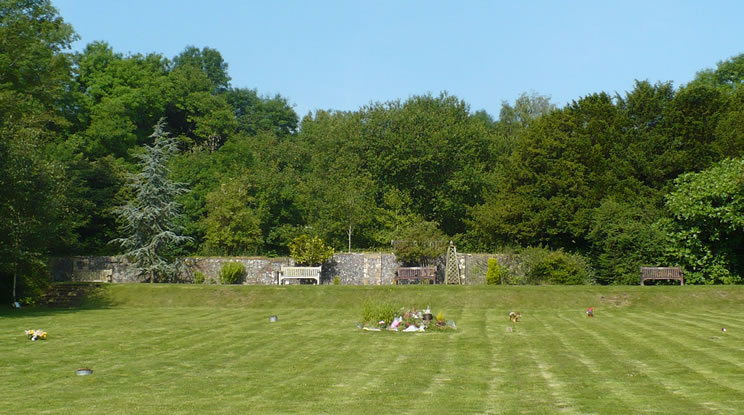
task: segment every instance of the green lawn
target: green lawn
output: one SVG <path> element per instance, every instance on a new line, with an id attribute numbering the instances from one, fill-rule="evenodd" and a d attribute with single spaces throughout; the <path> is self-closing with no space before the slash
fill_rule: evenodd
<path id="1" fill-rule="evenodd" d="M 654 414 L 743 413 L 744 409 L 744 287 L 443 287 L 345 287 L 341 286 L 237 287 L 138 284 L 109 286 L 106 293 L 81 310 L 0 310 L 0 414 L 116 414 L 291 413 L 370 414 L 539 413 Z M 356 328 L 362 300 L 376 298 L 406 306 L 430 306 L 458 324 L 457 333 L 369 333 Z M 29 342 L 23 330 L 42 328 L 50 334 L 47 341 Z M 521 311 L 523 320 L 510 333 L 507 315 L 510 310 Z M 91 376 L 77 376 L 74 370 L 83 366 L 95 370 Z M 594 305 L 596 318 L 586 318 L 583 309 Z M 269 315 L 278 315 L 278 323 L 269 323 Z"/>

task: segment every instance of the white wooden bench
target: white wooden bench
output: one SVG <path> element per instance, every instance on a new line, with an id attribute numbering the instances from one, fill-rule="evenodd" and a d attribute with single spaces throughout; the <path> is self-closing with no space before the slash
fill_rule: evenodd
<path id="1" fill-rule="evenodd" d="M 317 286 L 320 282 L 321 267 L 310 267 L 282 266 L 278 276 L 278 284 L 283 285 L 283 280 L 296 279 L 300 280 L 305 279 L 314 279 Z"/>

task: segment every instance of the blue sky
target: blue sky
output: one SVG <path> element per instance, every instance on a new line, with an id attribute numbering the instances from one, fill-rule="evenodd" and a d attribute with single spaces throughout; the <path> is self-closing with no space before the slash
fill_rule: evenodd
<path id="1" fill-rule="evenodd" d="M 73 46 L 78 51 L 93 40 L 107 41 L 117 53 L 159 53 L 171 59 L 189 45 L 218 49 L 228 64 L 233 87 L 255 88 L 262 94 L 280 94 L 288 99 L 300 116 L 318 109 L 354 110 L 373 101 L 404 100 L 412 95 L 446 91 L 468 102 L 473 110 L 484 109 L 497 118 L 502 101 L 512 102 L 523 92 L 545 94 L 560 106 L 593 92 L 623 93 L 632 88 L 634 80 L 672 81 L 676 87 L 689 82 L 699 70 L 715 67 L 716 63 L 744 52 L 744 2 L 740 1 L 506 1 L 429 1 L 407 0 L 346 1 L 135 0 L 119 1 L 86 0 L 52 0 L 65 20 L 72 24 L 82 39 Z"/>

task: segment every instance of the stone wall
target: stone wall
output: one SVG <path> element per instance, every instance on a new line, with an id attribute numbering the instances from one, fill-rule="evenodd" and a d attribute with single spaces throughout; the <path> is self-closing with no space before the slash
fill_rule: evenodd
<path id="1" fill-rule="evenodd" d="M 392 253 L 342 253 L 335 255 L 328 265 L 324 265 L 321 278 L 331 284 L 337 276 L 341 285 L 391 285 L 398 266 L 396 258 Z"/>
<path id="2" fill-rule="evenodd" d="M 391 285 L 399 264 L 393 253 L 337 253 L 329 263 L 324 264 L 321 279 L 321 284 L 332 284 L 337 277 L 341 285 Z M 140 282 L 128 274 L 129 265 L 125 258 L 119 257 L 87 257 L 76 257 L 53 258 L 50 263 L 53 281 L 102 281 L 118 283 Z M 211 257 L 190 257 L 184 260 L 188 270 L 180 277 L 185 282 L 192 282 L 196 271 L 203 273 L 208 280 L 218 281 L 218 274 L 224 262 L 240 262 L 245 266 L 246 274 L 243 284 L 254 285 L 268 285 L 275 284 L 277 280 L 277 272 L 284 266 L 295 265 L 290 258 L 237 257 L 233 258 Z M 488 258 L 496 257 L 501 267 L 508 269 L 511 274 L 518 274 L 522 272 L 522 264 L 518 256 L 511 254 L 467 254 L 458 253 L 458 259 L 462 283 L 468 285 L 485 284 Z M 437 282 L 441 284 L 444 280 L 445 261 L 444 257 L 435 262 L 437 269 Z"/>
<path id="3" fill-rule="evenodd" d="M 458 258 L 461 277 L 464 285 L 477 285 L 486 283 L 486 275 L 488 268 L 488 260 L 491 258 L 496 258 L 501 269 L 513 275 L 523 275 L 525 271 L 523 269 L 523 263 L 518 255 L 514 254 L 462 254 L 458 253 Z"/>
<path id="4" fill-rule="evenodd" d="M 128 272 L 129 264 L 127 260 L 121 257 L 107 256 L 86 256 L 84 257 L 72 257 L 52 258 L 50 261 L 50 268 L 52 276 L 52 280 L 56 282 L 69 281 L 100 281 L 121 283 L 132 282 L 139 282 L 130 277 Z"/>
<path id="5" fill-rule="evenodd" d="M 246 271 L 246 275 L 243 284 L 260 285 L 268 285 L 275 284 L 277 280 L 277 276 L 276 272 L 280 270 L 282 266 L 292 265 L 291 259 L 285 258 L 247 258 L 237 257 L 233 258 L 213 257 L 190 257 L 184 260 L 189 270 L 189 272 L 181 278 L 186 281 L 193 281 L 194 273 L 197 271 L 201 272 L 206 276 L 207 280 L 219 281 L 219 273 L 223 263 L 230 262 L 239 262 L 243 264 Z"/>

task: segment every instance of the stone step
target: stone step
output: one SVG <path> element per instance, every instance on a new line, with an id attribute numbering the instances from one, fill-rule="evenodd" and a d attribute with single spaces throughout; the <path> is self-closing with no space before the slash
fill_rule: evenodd
<path id="1" fill-rule="evenodd" d="M 61 283 L 53 284 L 41 300 L 41 304 L 48 307 L 59 308 L 70 308 L 79 307 L 90 293 L 99 288 L 102 284 L 85 282 L 83 283 Z"/>

